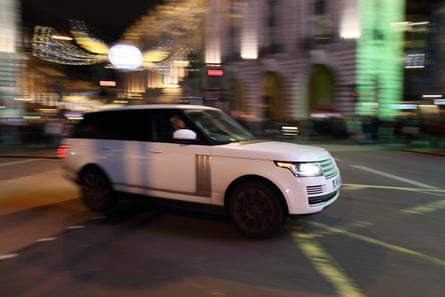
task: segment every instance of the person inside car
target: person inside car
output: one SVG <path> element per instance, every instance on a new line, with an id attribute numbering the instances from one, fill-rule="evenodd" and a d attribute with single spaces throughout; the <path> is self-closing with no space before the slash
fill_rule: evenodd
<path id="1" fill-rule="evenodd" d="M 175 131 L 179 129 L 183 129 L 185 128 L 185 124 L 182 119 L 175 115 L 170 119 L 172 126 Z"/>

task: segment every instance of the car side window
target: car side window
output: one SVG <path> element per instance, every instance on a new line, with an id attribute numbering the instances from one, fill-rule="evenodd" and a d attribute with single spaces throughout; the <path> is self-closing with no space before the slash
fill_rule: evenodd
<path id="1" fill-rule="evenodd" d="M 149 128 L 149 121 L 145 111 L 143 110 L 129 110 L 125 111 L 113 111 L 99 112 L 85 115 L 85 117 L 76 127 L 73 132 L 72 137 L 77 138 L 87 138 L 104 139 L 121 140 L 146 141 L 150 139 L 151 135 L 151 131 Z"/>
<path id="2" fill-rule="evenodd" d="M 103 117 L 102 113 L 88 113 L 84 115 L 84 117 L 74 128 L 71 137 L 76 138 L 103 138 Z"/>
<path id="3" fill-rule="evenodd" d="M 153 140 L 161 142 L 177 142 L 173 138 L 173 133 L 178 129 L 187 128 L 186 121 L 181 113 L 176 111 L 168 110 L 155 111 L 152 117 L 153 135 Z"/>
<path id="4" fill-rule="evenodd" d="M 160 111 L 153 114 L 151 124 L 152 122 L 153 130 L 153 139 L 154 141 L 163 142 L 172 142 L 173 140 L 172 136 L 174 131 L 169 118 L 170 113 L 162 111 Z"/>
<path id="5" fill-rule="evenodd" d="M 151 139 L 151 131 L 150 127 L 149 116 L 147 112 L 143 110 L 130 110 L 122 113 L 119 118 L 114 118 L 113 120 L 118 123 L 117 135 L 118 139 L 136 141 L 147 141 Z"/>

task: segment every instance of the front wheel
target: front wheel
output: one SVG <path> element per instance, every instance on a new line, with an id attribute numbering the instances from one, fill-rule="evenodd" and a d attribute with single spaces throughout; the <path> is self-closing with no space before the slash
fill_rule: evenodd
<path id="1" fill-rule="evenodd" d="M 264 238 L 269 237 L 276 233 L 283 224 L 285 216 L 284 208 L 280 202 L 281 198 L 277 190 L 266 184 L 258 181 L 249 181 L 241 184 L 236 187 L 229 198 L 228 205 L 228 214 L 232 222 L 241 233 L 249 237 L 256 238 Z"/>
<path id="2" fill-rule="evenodd" d="M 89 167 L 84 170 L 80 176 L 79 180 L 80 188 L 81 186 L 82 199 L 85 205 L 91 210 L 97 212 L 108 212 L 114 207 L 116 203 L 116 199 L 110 182 L 108 178 L 102 170 L 97 167 Z"/>

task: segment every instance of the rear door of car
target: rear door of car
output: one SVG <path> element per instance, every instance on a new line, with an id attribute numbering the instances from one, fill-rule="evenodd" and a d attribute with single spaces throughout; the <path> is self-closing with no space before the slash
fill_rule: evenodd
<path id="1" fill-rule="evenodd" d="M 116 190 L 138 194 L 145 194 L 144 186 L 146 174 L 143 161 L 150 136 L 149 121 L 145 110 L 140 110 L 122 110 L 105 112 L 101 113 L 98 126 L 100 130 L 97 134 L 99 139 L 95 140 L 96 161 L 106 172 L 112 181 L 113 185 Z"/>

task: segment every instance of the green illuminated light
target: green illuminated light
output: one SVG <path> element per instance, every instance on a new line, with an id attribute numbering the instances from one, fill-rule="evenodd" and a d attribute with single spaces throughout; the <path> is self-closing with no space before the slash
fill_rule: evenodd
<path id="1" fill-rule="evenodd" d="M 381 118 L 389 119 L 393 117 L 394 111 L 391 106 L 402 99 L 403 79 L 403 67 L 402 63 L 403 49 L 403 31 L 395 27 L 394 24 L 402 22 L 404 18 L 404 0 L 359 0 L 359 9 L 361 24 L 361 37 L 357 42 L 357 73 L 356 80 L 358 93 L 367 95 L 358 98 L 357 113 L 361 115 L 375 115 Z"/>

